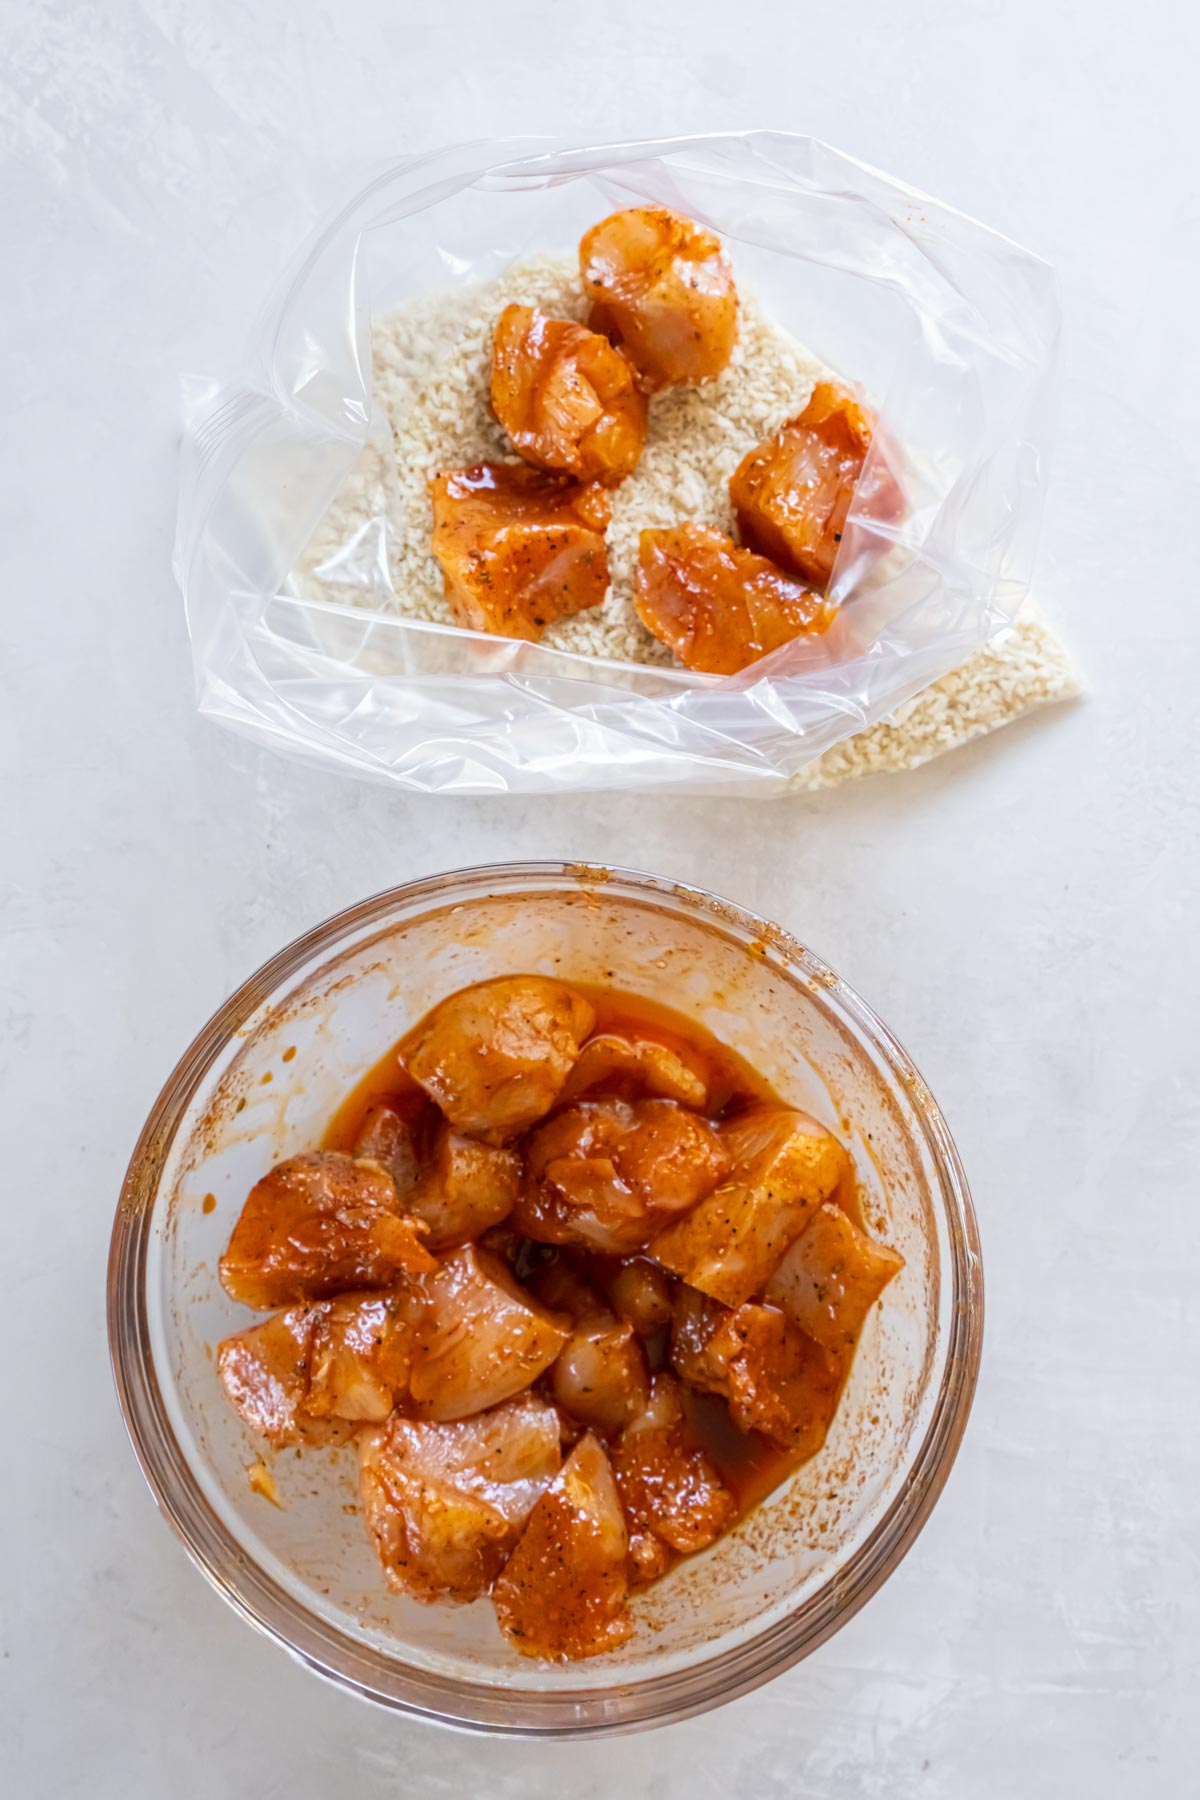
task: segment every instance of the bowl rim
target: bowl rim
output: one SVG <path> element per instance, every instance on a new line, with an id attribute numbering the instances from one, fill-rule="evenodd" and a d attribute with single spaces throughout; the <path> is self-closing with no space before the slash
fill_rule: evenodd
<path id="1" fill-rule="evenodd" d="M 941 1494 L 962 1442 L 977 1382 L 983 1339 L 983 1279 L 978 1227 L 964 1171 L 947 1125 L 925 1082 L 896 1038 L 855 990 L 794 936 L 749 910 L 696 886 L 615 865 L 543 860 L 475 865 L 391 886 L 332 915 L 269 958 L 219 1006 L 183 1053 L 154 1101 L 133 1151 L 117 1203 L 107 1268 L 107 1317 L 110 1363 L 126 1429 L 152 1497 L 196 1567 L 240 1616 L 308 1668 L 344 1690 L 404 1714 L 466 1731 L 513 1737 L 564 1738 L 596 1736 L 679 1721 L 745 1694 L 807 1657 L 862 1608 L 909 1552 Z M 147 1254 L 161 1177 L 192 1098 L 215 1061 L 258 1009 L 280 999 L 279 988 L 323 951 L 332 952 L 394 910 L 428 901 L 428 909 L 525 887 L 583 892 L 597 886 L 638 899 L 678 904 L 795 980 L 798 974 L 862 1033 L 912 1107 L 913 1121 L 933 1164 L 951 1251 L 946 1266 L 951 1288 L 945 1360 L 932 1413 L 904 1484 L 844 1565 L 795 1611 L 703 1662 L 656 1676 L 561 1691 L 512 1690 L 395 1662 L 385 1688 L 378 1683 L 378 1653 L 319 1620 L 247 1558 L 203 1497 L 173 1429 L 155 1371 L 145 1299 Z"/>

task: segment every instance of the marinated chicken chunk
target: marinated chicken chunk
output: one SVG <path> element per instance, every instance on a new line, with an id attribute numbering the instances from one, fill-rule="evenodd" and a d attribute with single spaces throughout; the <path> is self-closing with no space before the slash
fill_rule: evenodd
<path id="1" fill-rule="evenodd" d="M 742 541 L 789 572 L 823 590 L 828 586 L 852 502 L 868 517 L 890 522 L 903 515 L 903 498 L 891 469 L 878 457 L 864 483 L 862 477 L 874 430 L 873 417 L 843 388 L 824 382 L 817 384 L 806 409 L 746 455 L 730 480 L 730 495 Z"/>
<path id="2" fill-rule="evenodd" d="M 519 1193 L 521 1166 L 519 1157 L 512 1150 L 487 1144 L 459 1134 L 443 1123 L 437 1131 L 430 1160 L 406 1201 L 413 1215 L 429 1227 L 427 1242 L 431 1249 L 437 1251 L 467 1243 L 507 1218 Z"/>
<path id="3" fill-rule="evenodd" d="M 608 1432 L 618 1431 L 644 1400 L 648 1379 L 644 1354 L 632 1325 L 610 1317 L 607 1322 L 598 1317 L 577 1324 L 551 1371 L 550 1390 L 557 1405 L 576 1424 Z"/>
<path id="4" fill-rule="evenodd" d="M 781 1310 L 773 1306 L 745 1304 L 731 1310 L 686 1288 L 681 1295 L 672 1343 L 672 1363 L 678 1374 L 693 1386 L 725 1397 L 731 1417 L 741 1431 L 758 1431 L 805 1459 L 821 1448 L 835 1412 L 846 1365 L 796 1327 Z"/>
<path id="5" fill-rule="evenodd" d="M 501 1631 L 521 1654 L 558 1661 L 585 1658 L 620 1646 L 634 1631 L 628 1612 L 627 1531 L 609 1459 L 596 1436 L 589 1432 L 582 1438 L 534 1508 L 520 1538 L 494 1588 L 493 1598 Z"/>
<path id="6" fill-rule="evenodd" d="M 414 1344 L 414 1326 L 421 1307 L 412 1289 L 405 1287 L 379 1294 L 344 1294 L 323 1304 L 312 1342 L 310 1386 L 306 1406 L 311 1417 L 374 1422 L 383 1421 L 408 1390 Z"/>
<path id="7" fill-rule="evenodd" d="M 720 1332 L 733 1310 L 697 1290 L 684 1284 L 680 1287 L 675 1300 L 670 1343 L 670 1361 L 677 1373 L 691 1388 L 728 1397 L 730 1362 L 734 1348 L 733 1340 Z"/>
<path id="8" fill-rule="evenodd" d="M 702 1076 L 685 1062 L 677 1052 L 652 1040 L 607 1033 L 593 1035 L 583 1047 L 559 1098 L 561 1105 L 599 1089 L 628 1100 L 643 1095 L 671 1100 L 697 1110 L 705 1108 L 708 1089 Z"/>
<path id="9" fill-rule="evenodd" d="M 730 361 L 737 337 L 737 298 L 732 272 L 715 235 L 666 208 L 632 208 L 615 213 L 589 230 L 580 242 L 580 269 L 591 306 L 589 322 L 626 352 L 639 371 L 643 389 L 650 394 L 675 383 L 696 384 L 717 377 Z"/>
<path id="10" fill-rule="evenodd" d="M 433 1269 L 434 1260 L 422 1245 L 426 1227 L 400 1212 L 394 1181 L 381 1165 L 332 1152 L 313 1152 L 281 1162 L 251 1190 L 219 1266 L 221 1282 L 231 1299 L 260 1310 L 330 1296 L 346 1289 L 387 1285 L 397 1274 Z"/>
<path id="11" fill-rule="evenodd" d="M 762 556 L 741 548 L 716 527 L 687 522 L 676 527 L 642 530 L 634 582 L 634 604 L 642 623 L 692 671 L 722 675 L 733 675 L 799 636 L 823 632 L 833 616 L 823 599 Z"/>
<path id="12" fill-rule="evenodd" d="M 845 1365 L 791 1323 L 785 1314 L 773 1307 L 743 1304 L 722 1327 L 721 1338 L 729 1337 L 733 1347 L 729 1360 L 728 1399 L 731 1417 L 742 1431 L 757 1430 L 806 1459 L 817 1452 L 823 1444 L 837 1407 Z"/>
<path id="13" fill-rule="evenodd" d="M 309 1425 L 305 1404 L 309 1392 L 312 1343 L 321 1306 L 311 1303 L 286 1310 L 224 1340 L 217 1349 L 217 1371 L 227 1398 L 249 1428 L 278 1448 L 297 1442 Z"/>
<path id="14" fill-rule="evenodd" d="M 401 1056 L 409 1074 L 433 1099 L 456 1130 L 494 1144 L 504 1143 L 540 1120 L 554 1105 L 596 1017 L 589 1001 L 560 982 L 536 976 L 518 976 L 485 982 L 454 994 L 433 1009 L 406 1042 Z"/>
<path id="15" fill-rule="evenodd" d="M 636 1256 L 620 1259 L 605 1259 L 599 1271 L 599 1277 L 612 1307 L 618 1316 L 632 1324 L 641 1337 L 650 1338 L 670 1323 L 673 1315 L 675 1281 L 662 1267 L 647 1257 Z"/>
<path id="16" fill-rule="evenodd" d="M 560 1427 L 554 1408 L 529 1394 L 480 1415 L 450 1423 L 415 1421 L 394 1413 L 384 1424 L 359 1435 L 360 1487 L 364 1522 L 380 1558 L 389 1588 L 425 1601 L 469 1602 L 489 1592 L 522 1528 L 561 1466 Z"/>
<path id="17" fill-rule="evenodd" d="M 418 1180 L 419 1162 L 414 1131 L 409 1123 L 387 1105 L 377 1104 L 369 1109 L 354 1141 L 353 1150 L 355 1157 L 379 1162 L 393 1178 L 399 1200 L 407 1207 L 409 1195 Z"/>
<path id="18" fill-rule="evenodd" d="M 838 1207 L 824 1203 L 785 1254 L 764 1290 L 765 1299 L 782 1308 L 805 1333 L 831 1351 L 844 1352 L 856 1345 L 867 1315 L 889 1282 L 904 1267 L 904 1259 L 896 1251 L 866 1236 Z"/>
<path id="19" fill-rule="evenodd" d="M 647 401 L 636 384 L 634 366 L 603 335 L 573 321 L 552 319 L 532 307 L 510 304 L 501 315 L 494 335 L 491 380 L 492 405 L 497 419 L 524 459 L 540 467 L 615 486 L 633 470 L 641 454 L 646 435 Z"/>
<path id="20" fill-rule="evenodd" d="M 649 1374 L 637 1333 L 626 1319 L 618 1319 L 588 1285 L 575 1278 L 555 1280 L 553 1273 L 538 1286 L 538 1292 L 550 1307 L 559 1307 L 570 1314 L 570 1334 L 551 1371 L 551 1392 L 558 1407 L 580 1426 L 593 1426 L 607 1434 L 620 1430 L 645 1407 L 649 1396 Z"/>
<path id="21" fill-rule="evenodd" d="M 412 1301 L 403 1291 L 345 1295 L 288 1309 L 223 1341 L 218 1350 L 218 1372 L 228 1398 L 250 1428 L 279 1448 L 297 1441 L 325 1442 L 347 1433 L 329 1429 L 333 1422 L 379 1421 L 386 1418 L 408 1385 L 412 1344 Z"/>
<path id="22" fill-rule="evenodd" d="M 470 1245 L 451 1253 L 434 1275 L 425 1277 L 420 1284 L 425 1306 L 415 1337 L 410 1384 L 412 1407 L 419 1415 L 437 1420 L 460 1419 L 501 1402 L 524 1389 L 555 1361 L 568 1337 L 569 1322 L 551 1313 L 518 1283 L 507 1265 L 489 1252 Z"/>
<path id="23" fill-rule="evenodd" d="M 630 1536 L 630 1559 L 643 1578 L 653 1578 L 671 1558 L 663 1550 L 686 1554 L 706 1548 L 734 1521 L 738 1504 L 704 1449 L 688 1442 L 682 1399 L 676 1379 L 664 1370 L 654 1377 L 652 1394 L 642 1412 L 622 1432 L 613 1451 L 613 1469 Z"/>
<path id="24" fill-rule="evenodd" d="M 611 498 L 599 483 L 580 484 L 565 476 L 517 464 L 482 464 L 440 473 L 429 482 L 433 511 L 432 551 L 442 570 L 445 595 L 458 624 L 473 630 L 536 641 L 550 623 L 603 602 L 609 579 L 604 534 L 611 515 Z"/>
<path id="25" fill-rule="evenodd" d="M 652 1241 L 651 1255 L 690 1285 L 733 1307 L 750 1299 L 771 1276 L 790 1242 L 800 1233 L 817 1207 L 833 1193 L 848 1163 L 845 1150 L 832 1135 L 809 1116 L 781 1108 L 759 1108 L 746 1114 L 722 1132 L 723 1146 L 733 1165 L 730 1178 L 685 1216 Z"/>
<path id="26" fill-rule="evenodd" d="M 686 1211 L 716 1186 L 728 1168 L 728 1158 L 717 1135 L 704 1119 L 668 1100 L 625 1101 L 612 1099 L 579 1102 L 558 1112 L 531 1136 L 526 1151 L 527 1186 L 512 1214 L 517 1227 L 536 1241 L 572 1244 L 613 1252 L 640 1248 L 673 1216 Z"/>

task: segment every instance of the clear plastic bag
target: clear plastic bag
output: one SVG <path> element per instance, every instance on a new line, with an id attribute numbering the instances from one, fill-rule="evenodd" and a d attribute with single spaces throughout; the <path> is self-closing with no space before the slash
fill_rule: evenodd
<path id="1" fill-rule="evenodd" d="M 1052 273 L 1039 259 L 973 221 L 810 138 L 776 132 L 569 149 L 511 140 L 462 146 L 387 168 L 318 233 L 260 321 L 241 382 L 199 407 L 185 434 L 176 555 L 193 647 L 201 712 L 248 735 L 418 792 L 534 792 L 715 787 L 768 794 L 835 743 L 888 715 L 1011 623 L 1027 591 L 1040 513 L 1058 312 Z M 900 447 L 907 512 L 898 526 L 850 513 L 831 587 L 840 609 L 827 634 L 795 640 L 734 678 L 600 659 L 399 616 L 389 606 L 387 523 L 382 510 L 363 525 L 373 582 L 354 605 L 311 597 L 293 577 L 305 547 L 370 442 L 386 457 L 392 436 L 372 393 L 371 317 L 415 297 L 498 277 L 517 257 L 573 248 L 585 226 L 621 205 L 666 204 L 716 230 L 726 242 L 740 288 L 836 371 L 863 386 L 880 413 L 876 441 Z"/>

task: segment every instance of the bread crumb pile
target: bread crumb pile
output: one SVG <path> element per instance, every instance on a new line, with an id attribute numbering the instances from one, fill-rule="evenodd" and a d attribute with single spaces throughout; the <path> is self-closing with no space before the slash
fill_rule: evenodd
<path id="1" fill-rule="evenodd" d="M 509 302 L 536 306 L 555 317 L 585 320 L 587 305 L 573 258 L 545 255 L 520 262 L 489 283 L 420 299 L 375 318 L 372 339 L 374 392 L 382 414 L 380 425 L 310 541 L 292 577 L 301 595 L 449 625 L 455 623 L 430 546 L 433 519 L 427 483 L 438 470 L 488 460 L 513 460 L 513 451 L 489 408 L 491 341 L 498 315 Z M 633 605 L 632 586 L 640 530 L 695 519 L 733 532 L 727 480 L 747 451 L 806 405 L 815 383 L 832 372 L 741 293 L 739 343 L 723 375 L 701 387 L 668 389 L 651 400 L 646 446 L 635 471 L 613 493 L 613 517 L 607 536 L 611 586 L 604 604 L 549 626 L 541 641 L 550 648 L 615 661 L 672 665 L 672 654 L 639 622 Z M 792 780 L 792 787 L 819 789 L 876 770 L 911 768 L 1036 706 L 1078 692 L 1066 655 L 1043 623 L 1030 619 L 944 678 L 891 718 L 838 745 Z"/>
<path id="2" fill-rule="evenodd" d="M 836 745 L 788 781 L 790 790 L 819 790 L 868 774 L 910 770 L 1011 722 L 1039 706 L 1078 698 L 1082 688 L 1067 651 L 1037 612 L 1028 606 L 1011 628 L 885 719 Z"/>

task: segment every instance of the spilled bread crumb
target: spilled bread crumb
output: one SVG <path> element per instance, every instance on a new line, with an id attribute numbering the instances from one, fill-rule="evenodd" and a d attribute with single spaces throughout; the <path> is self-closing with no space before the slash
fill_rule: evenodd
<path id="1" fill-rule="evenodd" d="M 886 719 L 836 745 L 789 781 L 789 790 L 819 790 L 866 774 L 910 770 L 1019 718 L 1036 707 L 1079 697 L 1082 688 L 1067 651 L 1037 612 L 1027 607 L 1014 626 Z"/>

